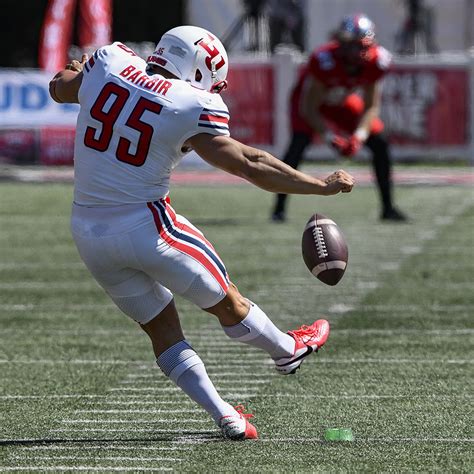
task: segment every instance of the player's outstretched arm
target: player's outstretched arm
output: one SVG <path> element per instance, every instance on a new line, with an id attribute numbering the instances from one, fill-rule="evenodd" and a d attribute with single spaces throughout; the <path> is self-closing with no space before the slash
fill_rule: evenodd
<path id="1" fill-rule="evenodd" d="M 67 65 L 65 69 L 57 73 L 49 83 L 49 91 L 50 95 L 55 102 L 62 103 L 79 103 L 78 92 L 82 82 L 82 76 L 83 78 L 82 69 L 84 64 L 88 59 L 88 55 L 83 55 L 81 61 L 74 60 Z"/>
<path id="2" fill-rule="evenodd" d="M 319 179 L 293 169 L 267 152 L 245 145 L 229 137 L 212 135 L 203 133 L 190 138 L 188 142 L 199 155 L 207 162 L 216 167 L 247 180 L 257 186 L 268 191 L 289 194 L 306 194 L 329 195 L 336 194 L 340 192 L 350 192 L 354 184 L 353 176 L 342 170 L 337 171 L 324 179 Z"/>
<path id="3" fill-rule="evenodd" d="M 329 146 L 337 148 L 338 142 L 341 139 L 335 135 L 331 130 L 326 127 L 324 120 L 319 111 L 319 107 L 324 103 L 327 97 L 327 88 L 323 83 L 311 76 L 306 78 L 304 83 L 299 105 L 299 110 L 300 114 L 311 127 Z"/>
<path id="4" fill-rule="evenodd" d="M 365 86 L 364 91 L 364 99 L 365 109 L 363 115 L 361 116 L 359 124 L 354 134 L 363 144 L 370 134 L 371 125 L 374 119 L 378 117 L 380 112 L 381 94 L 380 87 L 377 81 L 375 83 Z"/>

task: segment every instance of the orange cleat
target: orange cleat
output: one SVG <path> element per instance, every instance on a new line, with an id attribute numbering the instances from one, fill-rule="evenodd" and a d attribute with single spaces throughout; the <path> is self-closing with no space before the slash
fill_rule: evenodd
<path id="1" fill-rule="evenodd" d="M 329 335 L 330 329 L 328 321 L 322 319 L 316 321 L 310 326 L 304 325 L 297 329 L 292 331 L 288 331 L 288 334 L 294 338 L 296 343 L 294 355 L 291 357 L 282 358 L 275 360 L 276 370 L 282 375 L 287 375 L 294 374 L 300 366 L 305 358 L 312 353 L 315 352 L 325 344 Z"/>
<path id="2" fill-rule="evenodd" d="M 233 440 L 258 439 L 258 434 L 256 428 L 247 420 L 255 416 L 252 414 L 244 414 L 244 408 L 241 404 L 235 407 L 238 415 L 231 415 L 225 416 L 220 419 L 219 425 L 225 438 Z"/>

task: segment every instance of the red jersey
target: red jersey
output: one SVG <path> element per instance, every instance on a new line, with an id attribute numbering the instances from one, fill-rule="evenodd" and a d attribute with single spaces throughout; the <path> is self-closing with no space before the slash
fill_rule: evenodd
<path id="1" fill-rule="evenodd" d="M 332 41 L 316 49 L 312 54 L 302 70 L 298 81 L 293 91 L 291 101 L 291 112 L 293 128 L 301 131 L 308 130 L 308 126 L 299 113 L 299 106 L 302 87 L 307 77 L 312 77 L 325 85 L 327 89 L 325 101 L 320 107 L 319 111 L 323 116 L 332 115 L 330 109 L 342 106 L 347 97 L 357 92 L 357 89 L 374 83 L 382 77 L 389 69 L 391 62 L 391 54 L 383 47 L 375 44 L 368 49 L 359 69 L 356 74 L 349 74 L 345 68 L 344 61 L 338 54 L 339 45 L 337 41 Z"/>

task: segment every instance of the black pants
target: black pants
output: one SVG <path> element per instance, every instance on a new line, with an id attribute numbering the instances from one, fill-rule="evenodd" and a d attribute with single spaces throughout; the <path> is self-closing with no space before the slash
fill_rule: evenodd
<path id="1" fill-rule="evenodd" d="M 388 141 L 382 134 L 371 134 L 364 144 L 372 152 L 372 164 L 377 184 L 382 205 L 382 212 L 393 209 L 392 198 L 391 159 Z M 303 159 L 303 153 L 311 141 L 312 137 L 306 133 L 298 132 L 294 132 L 288 149 L 284 157 L 283 161 L 296 170 Z M 287 195 L 278 193 L 273 213 L 284 213 Z"/>

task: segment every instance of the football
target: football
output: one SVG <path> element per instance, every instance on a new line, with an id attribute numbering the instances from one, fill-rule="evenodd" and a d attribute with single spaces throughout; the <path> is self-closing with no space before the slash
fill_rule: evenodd
<path id="1" fill-rule="evenodd" d="M 302 251 L 304 262 L 312 274 L 322 282 L 328 285 L 334 286 L 340 281 L 344 274 L 347 266 L 348 258 L 348 247 L 344 236 L 335 222 L 331 219 L 320 214 L 315 214 L 307 221 L 302 238 Z"/>

